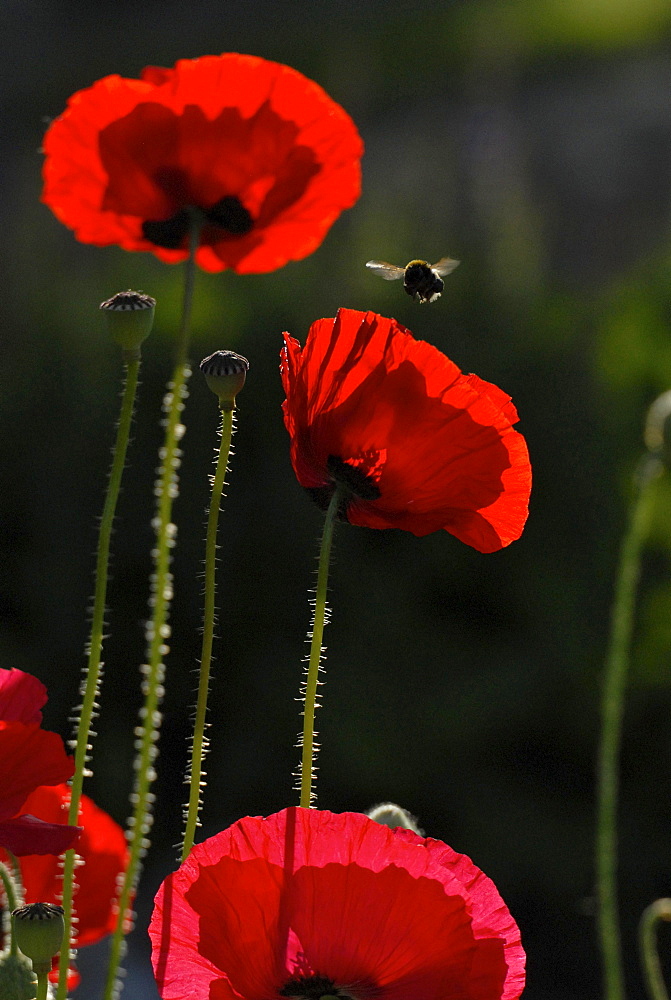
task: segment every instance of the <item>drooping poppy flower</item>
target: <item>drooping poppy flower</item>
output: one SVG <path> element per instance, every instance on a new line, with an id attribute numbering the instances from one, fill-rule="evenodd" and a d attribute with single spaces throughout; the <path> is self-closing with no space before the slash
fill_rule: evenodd
<path id="1" fill-rule="evenodd" d="M 291 438 L 291 459 L 298 481 L 321 507 L 327 508 L 337 485 L 343 493 L 338 515 L 353 524 L 376 528 L 401 528 L 419 536 L 443 529 L 482 552 L 496 551 L 519 537 L 526 522 L 532 472 L 525 440 L 512 426 L 519 418 L 509 395 L 474 375 L 464 375 L 456 365 L 433 346 L 417 340 L 395 320 L 342 308 L 335 318 L 313 322 L 304 348 L 287 333 L 281 356 L 281 374 L 286 397 L 283 407 L 285 424 Z"/>
<path id="2" fill-rule="evenodd" d="M 279 1000 L 283 997 L 317 1000 L 345 997 L 355 1000 L 442 1000 L 516 1000 L 524 986 L 524 957 L 518 928 L 492 882 L 469 859 L 436 840 L 425 839 L 408 830 L 391 830 L 362 815 L 292 808 L 266 818 L 246 818 L 195 847 L 180 869 L 166 879 L 157 895 L 150 930 L 155 975 L 162 1000 Z"/>
<path id="3" fill-rule="evenodd" d="M 75 848 L 83 863 L 76 868 L 76 890 L 74 900 L 78 947 L 92 944 L 113 931 L 116 924 L 118 891 L 117 878 L 127 867 L 128 853 L 125 837 L 122 828 L 86 795 L 82 795 L 77 822 L 83 830 Z M 19 859 L 26 903 L 37 902 L 59 903 L 62 897 L 62 866 L 57 857 L 29 855 Z M 32 815 L 50 824 L 66 824 L 69 804 L 69 787 L 65 784 L 54 786 L 44 786 L 37 789 L 27 799 L 24 807 Z"/>
<path id="4" fill-rule="evenodd" d="M 52 123 L 46 134 L 43 200 L 82 242 L 149 251 L 170 264 L 187 257 L 188 235 L 194 211 L 202 224 L 197 261 L 208 272 L 232 268 L 240 273 L 268 272 L 315 251 L 339 214 L 355 202 L 360 192 L 361 139 L 350 117 L 315 83 L 289 67 L 252 56 L 230 53 L 177 62 L 172 69 L 147 67 L 139 80 L 110 75 L 72 96 L 64 113 Z"/>
<path id="5" fill-rule="evenodd" d="M 0 845 L 18 856 L 26 854 L 59 854 L 72 846 L 80 832 L 79 827 L 47 822 L 32 815 L 26 807 L 26 801 L 33 791 L 41 785 L 57 785 L 69 779 L 74 771 L 74 759 L 66 754 L 62 739 L 57 734 L 40 729 L 41 709 L 46 701 L 46 689 L 37 679 L 22 671 L 0 669 Z"/>

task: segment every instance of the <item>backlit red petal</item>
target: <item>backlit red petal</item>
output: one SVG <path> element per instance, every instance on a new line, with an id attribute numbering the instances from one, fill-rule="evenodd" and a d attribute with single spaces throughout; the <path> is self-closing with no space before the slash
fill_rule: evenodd
<path id="1" fill-rule="evenodd" d="M 512 426 L 518 415 L 507 393 L 477 377 L 463 375 L 456 365 L 431 345 L 417 340 L 396 322 L 373 314 L 340 309 L 334 320 L 320 320 L 312 325 L 304 349 L 286 333 L 280 368 L 287 399 L 283 405 L 285 424 L 291 438 L 291 461 L 300 484 L 309 489 L 334 488 L 328 465 L 331 456 L 360 470 L 380 490 L 378 499 L 350 497 L 346 517 L 353 524 L 376 528 L 397 527 L 421 536 L 443 528 L 482 552 L 495 551 L 520 536 L 526 520 L 532 472 L 524 439 Z"/>
<path id="2" fill-rule="evenodd" d="M 335 218 L 359 197 L 362 142 L 351 119 L 320 87 L 291 68 L 256 57 L 230 53 L 179 62 L 172 69 L 146 68 L 141 81 L 109 76 L 70 98 L 66 111 L 50 127 L 45 138 L 44 200 L 80 240 L 98 245 L 117 244 L 127 250 L 149 250 L 165 262 L 174 263 L 187 257 L 186 241 L 170 250 L 146 239 L 142 223 L 163 221 L 193 205 L 205 212 L 225 197 L 235 197 L 252 218 L 252 231 L 234 236 L 221 227 L 204 225 L 196 258 L 199 265 L 210 272 L 232 267 L 242 273 L 265 272 L 305 256 L 317 247 Z"/>
<path id="3" fill-rule="evenodd" d="M 65 753 L 63 742 L 57 734 L 40 729 L 37 723 L 26 724 L 0 721 L 0 820 L 12 818 L 21 810 L 29 794 L 42 784 L 57 784 L 70 778 L 74 772 L 74 760 Z"/>
<path id="4" fill-rule="evenodd" d="M 75 909 L 78 921 L 78 945 L 83 946 L 93 943 L 114 930 L 118 910 L 116 902 L 118 894 L 117 878 L 127 865 L 128 852 L 123 830 L 114 820 L 85 795 L 81 799 L 78 822 L 83 830 L 76 848 L 84 863 L 76 869 L 77 888 L 75 898 Z M 60 902 L 62 890 L 62 870 L 56 857 L 27 856 L 21 859 L 21 868 L 27 902 Z M 40 787 L 26 800 L 25 809 L 51 824 L 66 824 L 69 804 L 69 790 L 67 785 Z"/>
<path id="5" fill-rule="evenodd" d="M 18 721 L 24 723 L 41 723 L 42 719 L 41 709 L 47 701 L 47 692 L 45 687 L 36 677 L 15 668 L 10 669 L 0 669 L 0 719 L 7 721 Z"/>
<path id="6" fill-rule="evenodd" d="M 150 928 L 156 977 L 163 1000 L 229 1000 L 234 996 L 257 1000 L 275 996 L 286 979 L 317 973 L 365 998 L 372 991 L 385 1000 L 419 996 L 433 1000 L 455 995 L 468 1000 L 514 1000 L 523 986 L 523 958 L 515 925 L 492 884 L 472 864 L 439 843 L 405 832 L 400 836 L 358 814 L 336 814 L 291 808 L 267 819 L 247 818 L 195 848 L 178 872 L 168 878 L 159 892 Z"/>

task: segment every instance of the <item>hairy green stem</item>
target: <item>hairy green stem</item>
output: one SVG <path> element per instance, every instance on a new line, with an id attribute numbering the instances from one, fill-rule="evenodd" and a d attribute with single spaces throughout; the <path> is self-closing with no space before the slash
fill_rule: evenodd
<path id="1" fill-rule="evenodd" d="M 117 975 L 125 951 L 124 936 L 128 929 L 130 909 L 140 874 L 141 862 L 149 845 L 148 835 L 152 822 L 153 795 L 151 789 L 155 776 L 154 763 L 157 756 L 161 717 L 160 710 L 165 672 L 164 657 L 168 651 L 166 641 L 170 633 L 168 619 L 173 590 L 170 557 L 176 541 L 176 527 L 172 521 L 173 502 L 178 493 L 178 472 L 181 454 L 180 443 L 185 429 L 181 421 L 190 368 L 187 362 L 195 267 L 195 253 L 198 243 L 198 229 L 195 225 L 191 234 L 190 254 L 186 263 L 182 317 L 176 350 L 176 362 L 163 404 L 165 416 L 165 440 L 160 454 L 162 462 L 155 490 L 157 498 L 157 512 L 153 523 L 156 534 L 150 603 L 152 614 L 147 626 L 147 663 L 141 668 L 144 676 L 142 687 L 145 697 L 137 733 L 135 768 L 135 784 L 132 799 L 133 811 L 128 824 L 129 859 L 119 895 L 117 920 L 111 942 L 104 1000 L 112 1000 L 120 995 L 123 981 Z"/>
<path id="2" fill-rule="evenodd" d="M 639 926 L 639 947 L 640 957 L 647 989 L 651 1000 L 670 1000 L 664 981 L 657 948 L 656 935 L 657 924 L 661 921 L 671 921 L 671 899 L 663 898 L 657 900 L 645 909 L 642 915 Z"/>
<path id="3" fill-rule="evenodd" d="M 87 769 L 92 735 L 91 726 L 94 718 L 102 671 L 102 654 L 111 539 L 115 515 L 127 453 L 138 382 L 140 361 L 136 359 L 126 361 L 126 376 L 107 492 L 105 499 L 98 538 L 93 606 L 87 663 L 84 671 L 80 692 L 82 700 L 75 742 L 75 769 L 71 784 L 67 824 L 77 825 L 84 778 L 92 773 Z M 57 990 L 57 1000 L 66 998 L 72 931 L 76 849 L 66 851 L 64 862 L 62 902 L 65 927 L 64 945 L 59 962 L 59 978 Z"/>
<path id="4" fill-rule="evenodd" d="M 206 540 L 204 599 L 204 625 L 198 690 L 189 778 L 190 789 L 181 861 L 185 860 L 193 846 L 198 819 L 203 772 L 202 766 L 207 744 L 205 734 L 207 706 L 214 634 L 216 585 L 216 562 L 218 521 L 233 432 L 233 409 L 222 410 L 222 425 L 219 451 L 212 488 L 208 518 Z"/>
<path id="5" fill-rule="evenodd" d="M 625 994 L 617 900 L 617 816 L 619 785 L 619 762 L 626 681 L 632 634 L 636 590 L 639 578 L 642 546 L 647 535 L 654 495 L 651 485 L 661 469 L 658 458 L 646 456 L 637 477 L 637 493 L 621 548 L 611 621 L 611 626 L 603 686 L 601 710 L 601 736 L 597 768 L 596 865 L 597 879 L 598 929 L 603 971 L 605 1000 L 623 1000 Z"/>
<path id="6" fill-rule="evenodd" d="M 20 905 L 16 882 L 16 875 L 11 873 L 8 867 L 4 864 L 0 862 L 0 877 L 5 895 L 6 901 L 6 909 L 4 913 L 4 928 L 5 934 L 9 933 L 10 941 L 10 953 L 15 956 L 18 951 L 12 922 L 10 918 L 11 913 Z"/>
<path id="7" fill-rule="evenodd" d="M 315 716 L 320 667 L 323 650 L 322 644 L 326 617 L 326 603 L 331 550 L 335 523 L 342 496 L 341 487 L 337 486 L 330 501 L 326 516 L 321 540 L 309 659 L 304 689 L 304 699 L 302 749 L 302 757 L 300 775 L 300 806 L 306 808 L 314 807 L 316 800 L 316 794 L 313 789 L 314 777 L 315 742 Z"/>

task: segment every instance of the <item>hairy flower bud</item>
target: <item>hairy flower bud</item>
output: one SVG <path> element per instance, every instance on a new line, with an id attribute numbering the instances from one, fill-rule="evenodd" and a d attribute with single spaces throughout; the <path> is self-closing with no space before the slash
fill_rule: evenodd
<path id="1" fill-rule="evenodd" d="M 140 356 L 140 346 L 152 330 L 156 300 L 150 296 L 138 291 L 126 290 L 101 303 L 100 308 L 105 312 L 111 337 L 122 349 L 124 361 L 137 360 Z"/>
<path id="2" fill-rule="evenodd" d="M 35 996 L 35 978 L 30 961 L 21 954 L 5 951 L 0 954 L 0 996 L 5 1000 L 32 1000 Z"/>
<path id="3" fill-rule="evenodd" d="M 18 946 L 22 953 L 32 960 L 34 972 L 42 976 L 50 971 L 53 957 L 59 953 L 63 944 L 64 930 L 64 912 L 62 907 L 54 904 L 38 902 L 20 907 L 12 911 L 12 917 L 15 939 Z"/>
<path id="4" fill-rule="evenodd" d="M 235 398 L 238 392 L 243 388 L 249 366 L 248 360 L 235 352 L 220 350 L 205 358 L 200 364 L 200 369 L 205 377 L 209 387 L 219 398 L 221 410 L 231 410 L 235 408 Z"/>
<path id="5" fill-rule="evenodd" d="M 422 837 L 423 833 L 418 826 L 416 818 L 411 815 L 408 811 L 393 803 L 389 802 L 378 804 L 367 811 L 366 815 L 375 822 L 393 829 L 399 827 L 411 830 Z"/>

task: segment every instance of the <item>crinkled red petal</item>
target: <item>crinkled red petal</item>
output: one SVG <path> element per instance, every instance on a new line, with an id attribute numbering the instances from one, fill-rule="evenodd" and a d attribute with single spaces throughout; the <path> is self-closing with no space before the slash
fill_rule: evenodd
<path id="1" fill-rule="evenodd" d="M 70 778 L 74 772 L 74 759 L 66 754 L 62 739 L 56 734 L 41 729 L 37 723 L 28 724 L 0 721 L 0 820 L 12 818 L 20 811 L 30 793 L 43 784 L 57 784 Z"/>
<path id="2" fill-rule="evenodd" d="M 78 821 L 83 830 L 76 849 L 84 864 L 76 868 L 77 889 L 75 896 L 75 911 L 77 918 L 77 946 L 92 944 L 114 930 L 118 910 L 117 901 L 118 896 L 117 877 L 127 867 L 128 854 L 124 833 L 120 826 L 88 797 L 84 795 L 81 800 Z M 59 902 L 62 894 L 62 869 L 57 858 L 29 856 L 21 858 L 21 870 L 27 902 Z M 27 800 L 26 806 L 33 814 L 50 823 L 66 823 L 69 803 L 69 788 L 65 785 L 38 788 Z"/>
<path id="3" fill-rule="evenodd" d="M 148 250 L 169 264 L 186 258 L 186 245 L 173 249 L 160 248 L 143 237 L 142 222 L 164 220 L 192 204 L 206 210 L 225 197 L 235 197 L 251 214 L 255 223 L 248 234 L 235 236 L 213 226 L 204 227 L 196 260 L 205 270 L 218 271 L 230 266 L 240 273 L 265 272 L 306 256 L 319 245 L 336 217 L 359 197 L 362 142 L 351 119 L 320 87 L 291 68 L 255 57 L 229 53 L 178 62 L 173 69 L 146 68 L 141 81 L 109 76 L 72 96 L 64 113 L 53 122 L 46 134 L 43 199 L 59 219 L 73 229 L 78 239 L 98 245 L 117 244 L 128 250 Z"/>
<path id="4" fill-rule="evenodd" d="M 326 486 L 332 481 L 327 466 L 330 455 L 366 471 L 381 493 L 376 500 L 352 499 L 346 514 L 351 523 L 377 528 L 399 527 L 420 536 L 443 528 L 482 552 L 496 551 L 519 537 L 526 522 L 532 472 L 524 439 L 512 426 L 518 415 L 510 399 L 501 389 L 472 375 L 463 375 L 455 364 L 431 345 L 417 340 L 395 321 L 372 314 L 340 309 L 335 319 L 314 322 L 304 348 L 286 334 L 281 369 L 285 392 L 284 419 L 291 438 L 291 461 L 300 484 L 310 489 Z M 366 456 L 377 456 L 374 468 L 366 469 Z"/>
<path id="5" fill-rule="evenodd" d="M 491 882 L 469 861 L 438 842 L 387 829 L 358 814 L 334 814 L 313 810 L 289 809 L 266 819 L 247 818 L 195 848 L 178 872 L 168 878 L 159 892 L 150 928 L 155 974 L 163 1000 L 229 1000 L 233 997 L 255 1000 L 275 996 L 287 979 L 319 973 L 363 998 L 374 995 L 385 1000 L 419 996 L 431 1000 L 457 995 L 465 1000 L 515 1000 L 524 985 L 524 957 L 517 928 Z"/>
<path id="6" fill-rule="evenodd" d="M 26 724 L 33 723 L 41 723 L 42 719 L 41 709 L 47 701 L 47 692 L 45 687 L 36 677 L 15 668 L 10 669 L 0 669 L 0 719 L 7 721 L 18 721 Z"/>

